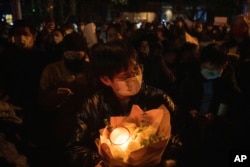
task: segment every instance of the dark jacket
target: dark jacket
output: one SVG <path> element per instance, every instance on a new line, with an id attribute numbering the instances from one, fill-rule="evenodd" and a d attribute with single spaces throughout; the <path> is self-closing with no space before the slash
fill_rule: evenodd
<path id="1" fill-rule="evenodd" d="M 95 143 L 95 139 L 99 137 L 99 129 L 103 128 L 105 127 L 104 120 L 105 118 L 109 118 L 111 116 L 127 116 L 129 113 L 133 104 L 139 105 L 144 111 L 157 108 L 163 103 L 167 107 L 171 114 L 171 126 L 175 127 L 174 126 L 175 120 L 174 121 L 176 107 L 171 98 L 161 90 L 154 88 L 149 86 L 143 85 L 139 93 L 132 98 L 127 108 L 121 107 L 119 102 L 113 92 L 110 88 L 105 89 L 98 92 L 86 101 L 86 102 L 82 107 L 77 117 L 78 121 L 78 128 L 75 134 L 67 148 L 67 153 L 69 154 L 71 166 L 95 166 L 101 159 L 97 152 L 97 149 Z"/>
<path id="2" fill-rule="evenodd" d="M 212 80 L 212 86 L 213 95 L 211 99 L 211 102 L 209 108 L 209 113 L 216 115 L 218 110 L 219 106 L 220 103 L 224 104 L 228 104 L 231 108 L 235 107 L 237 100 L 238 97 L 239 99 L 240 91 L 236 82 L 234 72 L 231 66 L 228 65 L 224 71 L 221 77 Z M 203 84 L 206 82 L 210 82 L 211 80 L 207 80 L 203 77 L 199 71 L 196 73 L 194 73 L 186 77 L 181 84 L 180 89 L 180 93 L 179 95 L 181 100 L 181 104 L 183 108 L 185 111 L 189 111 L 192 109 L 199 109 L 201 105 L 204 93 L 204 91 Z"/>

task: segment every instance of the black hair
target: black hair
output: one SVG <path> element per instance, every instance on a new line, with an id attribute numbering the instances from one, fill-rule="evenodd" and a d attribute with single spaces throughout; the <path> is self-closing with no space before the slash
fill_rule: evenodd
<path id="1" fill-rule="evenodd" d="M 127 70 L 132 60 L 138 61 L 137 60 L 137 56 L 136 52 L 134 48 L 128 45 L 122 40 L 115 40 L 105 43 L 99 43 L 93 46 L 91 50 L 92 55 L 90 61 L 93 69 L 97 77 L 103 76 L 107 76 L 110 78 L 112 78 L 117 74 L 123 70 Z"/>
<path id="2" fill-rule="evenodd" d="M 119 33 L 122 37 L 124 35 L 123 28 L 121 24 L 115 23 L 110 23 L 107 28 L 106 31 L 106 38 L 108 41 L 108 33 L 110 29 L 114 29 L 116 33 L 116 34 L 118 38 Z M 117 39 L 115 38 L 116 39 L 111 39 L 113 40 Z"/>
<path id="3" fill-rule="evenodd" d="M 203 63 L 209 62 L 213 65 L 217 66 L 215 67 L 220 67 L 224 65 L 228 60 L 228 55 L 226 53 L 225 49 L 219 45 L 215 43 L 210 43 L 201 49 L 200 60 L 201 63 Z"/>
<path id="4" fill-rule="evenodd" d="M 12 29 L 11 27 L 11 31 L 10 34 L 13 35 L 17 33 L 16 31 L 20 28 L 28 27 L 30 30 L 30 31 L 34 36 L 37 32 L 37 30 L 35 25 L 32 21 L 28 20 L 20 19 L 21 20 L 16 20 L 14 23 Z"/>
<path id="5" fill-rule="evenodd" d="M 89 51 L 86 40 L 81 36 L 75 32 L 72 32 L 72 33 L 65 36 L 64 37 L 63 42 L 62 40 L 62 45 L 63 51 L 83 51 L 87 53 L 89 52 Z"/>

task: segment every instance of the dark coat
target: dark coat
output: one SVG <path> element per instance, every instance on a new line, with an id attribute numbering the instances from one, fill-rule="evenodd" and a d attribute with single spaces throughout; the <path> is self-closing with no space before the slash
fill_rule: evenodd
<path id="1" fill-rule="evenodd" d="M 171 98 L 165 93 L 161 90 L 148 86 L 144 85 L 138 94 L 133 97 L 132 98 L 127 108 L 122 108 L 118 100 L 114 94 L 111 89 L 107 88 L 97 93 L 87 100 L 85 104 L 82 107 L 77 117 L 78 121 L 78 127 L 75 135 L 69 145 L 67 149 L 70 156 L 71 166 L 93 166 L 101 160 L 101 157 L 97 153 L 97 148 L 95 144 L 95 139 L 99 137 L 99 129 L 106 127 L 103 120 L 112 116 L 127 116 L 129 113 L 133 104 L 137 104 L 144 110 L 148 110 L 158 108 L 162 103 L 166 106 L 170 112 L 171 116 L 171 126 L 174 130 L 175 124 L 176 107 Z"/>

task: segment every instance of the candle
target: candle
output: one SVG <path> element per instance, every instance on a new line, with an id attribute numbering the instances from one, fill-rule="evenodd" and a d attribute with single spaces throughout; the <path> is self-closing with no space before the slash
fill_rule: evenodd
<path id="1" fill-rule="evenodd" d="M 113 129 L 111 133 L 110 134 L 110 140 L 112 144 L 121 146 L 121 148 L 125 149 L 123 148 L 127 146 L 126 142 L 127 143 L 128 142 L 130 135 L 129 130 L 127 128 L 123 127 L 118 127 L 114 129 Z"/>

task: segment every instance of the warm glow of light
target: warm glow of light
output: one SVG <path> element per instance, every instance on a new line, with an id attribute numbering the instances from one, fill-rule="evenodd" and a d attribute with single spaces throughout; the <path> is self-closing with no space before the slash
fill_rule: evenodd
<path id="1" fill-rule="evenodd" d="M 168 21 L 172 20 L 173 16 L 172 10 L 168 9 L 167 8 L 165 15 L 166 13 L 167 21 Z"/>
<path id="2" fill-rule="evenodd" d="M 11 24 L 12 26 L 13 20 L 12 14 L 6 14 L 5 18 L 7 23 Z"/>
<path id="3" fill-rule="evenodd" d="M 125 145 L 123 144 L 128 145 L 125 143 L 127 143 L 130 136 L 128 129 L 127 129 L 123 127 L 119 127 L 115 128 L 111 133 L 110 136 L 110 140 L 112 144 L 119 145 Z"/>
<path id="4" fill-rule="evenodd" d="M 131 21 L 132 22 L 139 22 L 145 20 L 148 22 L 152 22 L 156 17 L 156 14 L 153 12 L 124 12 L 121 17 L 122 19 Z"/>

